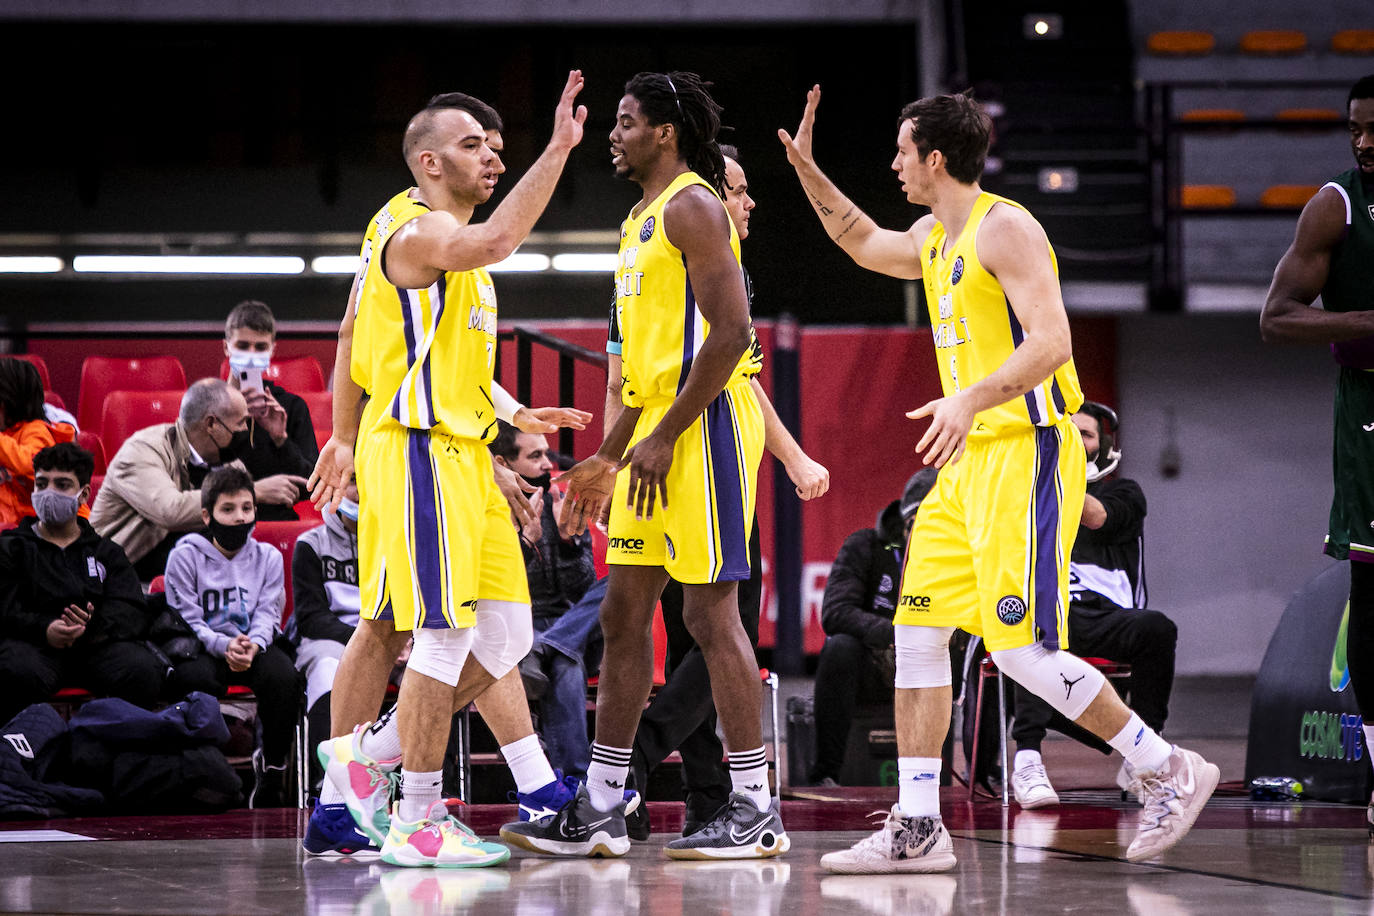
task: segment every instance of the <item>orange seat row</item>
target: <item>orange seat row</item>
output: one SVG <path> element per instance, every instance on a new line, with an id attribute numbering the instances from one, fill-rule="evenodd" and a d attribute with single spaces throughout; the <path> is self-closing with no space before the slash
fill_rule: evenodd
<path id="1" fill-rule="evenodd" d="M 1177 57 L 1205 56 L 1217 49 L 1216 37 L 1211 32 L 1200 30 L 1169 30 L 1151 33 L 1146 40 L 1147 53 L 1158 56 Z M 1301 54 L 1309 49 L 1308 37 L 1303 31 L 1291 29 L 1265 29 L 1246 32 L 1238 42 L 1238 50 L 1244 54 L 1266 56 Z M 1343 54 L 1365 55 L 1374 54 L 1374 29 L 1345 29 L 1332 35 L 1329 47 L 1332 52 Z"/>
<path id="2" fill-rule="evenodd" d="M 1224 185 L 1212 185 L 1194 184 L 1181 187 L 1180 200 L 1182 208 L 1190 210 L 1222 210 L 1236 207 L 1237 196 L 1234 188 Z M 1262 192 L 1258 202 L 1260 207 L 1279 210 L 1300 209 L 1318 192 L 1319 185 L 1292 185 L 1284 184 L 1271 186 Z"/>

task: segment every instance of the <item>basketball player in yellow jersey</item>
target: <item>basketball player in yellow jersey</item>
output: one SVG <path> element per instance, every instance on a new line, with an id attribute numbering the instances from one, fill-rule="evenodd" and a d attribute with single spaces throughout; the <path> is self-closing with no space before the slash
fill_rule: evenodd
<path id="1" fill-rule="evenodd" d="M 342 782 L 354 816 L 392 864 L 462 866 L 500 862 L 510 854 L 503 847 L 481 843 L 449 819 L 439 796 L 442 760 L 455 693 L 469 649 L 498 678 L 528 650 L 517 629 L 499 640 L 471 629 L 486 616 L 518 620 L 519 613 L 483 614 L 497 605 L 529 614 L 522 561 L 507 505 L 497 489 L 483 441 L 494 428 L 491 376 L 495 339 L 495 301 L 484 265 L 503 259 L 525 238 L 547 203 L 569 153 L 581 139 L 585 108 L 573 108 L 583 77 L 574 70 L 559 102 L 552 141 L 487 223 L 467 226 L 475 207 L 488 199 L 503 168 L 480 118 L 490 108 L 466 96 L 425 108 L 407 127 L 403 149 L 417 187 L 392 199 L 371 222 L 355 284 L 356 307 L 345 324 L 352 357 L 342 405 L 336 404 L 334 437 L 322 452 L 316 475 L 325 491 L 346 481 L 356 452 L 360 496 L 359 543 L 363 615 L 368 622 L 415 632 L 409 674 L 396 707 L 397 744 L 389 754 L 374 753 L 358 735 L 339 738 L 321 749 L 333 781 Z M 374 763 L 400 756 L 402 798 L 382 839 L 377 829 L 389 819 L 372 804 L 379 796 Z M 351 643 L 340 669 L 356 659 Z"/>
<path id="2" fill-rule="evenodd" d="M 796 138 L 780 130 L 779 137 L 828 235 L 860 265 L 894 277 L 924 280 L 944 396 L 906 414 L 932 421 L 915 448 L 925 463 L 942 469 L 933 491 L 921 505 L 910 538 L 896 623 L 896 711 L 899 751 L 899 798 L 881 830 L 851 848 L 822 857 L 822 866 L 840 873 L 945 871 L 956 866 L 952 843 L 939 817 L 940 749 L 948 729 L 951 694 L 948 643 L 955 626 L 982 636 L 1000 670 L 1123 754 L 1144 805 L 1139 830 L 1126 855 L 1132 861 L 1158 856 L 1184 837 L 1217 784 L 1220 770 L 1196 754 L 1167 744 L 1123 704 L 1098 671 L 1067 651 L 1067 565 L 1085 494 L 1085 453 L 1070 414 L 1082 403 L 1053 253 L 1042 227 L 1025 209 L 979 187 L 989 141 L 990 121 L 980 105 L 965 93 L 914 101 L 901 112 L 894 169 L 909 202 L 932 208 L 906 232 L 881 229 L 826 178 L 812 158 L 812 132 L 821 89 L 812 88 Z"/>
<path id="3" fill-rule="evenodd" d="M 563 854 L 624 853 L 630 848 L 621 801 L 638 721 L 652 686 L 652 610 L 670 575 L 684 584 L 684 621 L 703 650 L 729 754 L 733 790 L 728 803 L 700 832 L 667 845 L 674 858 L 748 858 L 778 855 L 790 845 L 769 793 L 760 722 L 761 689 L 752 648 L 739 618 L 736 586 L 750 574 L 747 544 L 763 438 L 762 414 L 749 383 L 752 367 L 750 322 L 737 238 L 720 196 L 725 163 L 716 140 L 720 109 L 695 73 L 639 73 L 627 83 L 609 140 L 615 173 L 640 185 L 643 196 L 622 225 L 621 266 L 617 273 L 625 408 L 597 453 L 568 471 L 569 490 L 560 519 L 565 531 L 581 531 L 615 492 L 610 514 L 609 584 L 600 612 L 605 648 L 588 780 L 575 799 L 548 821 L 504 827 L 501 838 L 540 851 Z"/>

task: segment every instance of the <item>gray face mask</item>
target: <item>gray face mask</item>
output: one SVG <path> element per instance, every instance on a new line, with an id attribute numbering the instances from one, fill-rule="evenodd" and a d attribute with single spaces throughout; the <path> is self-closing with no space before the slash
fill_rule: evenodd
<path id="1" fill-rule="evenodd" d="M 80 504 L 79 495 L 68 495 L 51 488 L 33 492 L 31 502 L 38 519 L 48 526 L 61 526 L 71 521 L 77 514 Z"/>

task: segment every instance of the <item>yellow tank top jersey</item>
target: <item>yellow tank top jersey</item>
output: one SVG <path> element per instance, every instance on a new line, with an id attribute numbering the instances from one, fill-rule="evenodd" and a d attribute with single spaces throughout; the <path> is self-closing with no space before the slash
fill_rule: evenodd
<path id="1" fill-rule="evenodd" d="M 405 289 L 392 284 L 383 273 L 383 255 L 387 241 L 407 222 L 429 211 L 407 191 L 394 196 L 371 220 L 361 249 L 351 367 L 352 377 L 371 398 L 362 418 L 362 433 L 392 422 L 411 429 L 432 430 L 488 442 L 497 432 L 491 389 L 497 334 L 496 292 L 486 269 L 447 273 L 426 289 Z"/>
<path id="2" fill-rule="evenodd" d="M 1003 364 L 1023 339 L 1023 331 L 998 280 L 979 263 L 976 247 L 977 232 L 992 206 L 998 202 L 1022 209 L 1020 204 L 986 192 L 980 194 L 958 239 L 948 240 L 944 225 L 937 222 L 921 247 L 922 271 L 943 391 L 947 397 L 985 378 Z M 1078 409 L 1084 400 L 1072 359 L 1028 393 L 977 414 L 971 436 L 996 436 L 1022 427 L 1052 426 Z M 1051 246 L 1049 254 L 1057 276 L 1057 261 Z"/>
<path id="3" fill-rule="evenodd" d="M 622 225 L 619 264 L 616 275 L 616 308 L 622 341 L 623 403 L 632 407 L 675 397 L 686 381 L 694 359 L 709 334 L 709 326 L 697 306 L 683 254 L 667 238 L 663 225 L 663 212 L 668 202 L 682 190 L 695 184 L 711 189 L 708 183 L 692 171 L 679 176 L 639 214 L 630 216 Z M 750 378 L 761 370 L 761 350 L 752 345 L 738 362 L 729 384 Z M 740 256 L 740 241 L 732 222 L 729 239 L 737 262 Z"/>

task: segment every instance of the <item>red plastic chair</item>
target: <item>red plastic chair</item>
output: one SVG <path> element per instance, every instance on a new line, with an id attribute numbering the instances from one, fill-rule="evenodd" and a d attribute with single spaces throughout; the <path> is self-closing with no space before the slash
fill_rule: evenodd
<path id="1" fill-rule="evenodd" d="M 28 362 L 35 366 L 38 371 L 45 392 L 51 388 L 50 373 L 45 360 L 41 355 L 24 353 L 22 354 L 5 354 L 8 356 Z"/>
<path id="2" fill-rule="evenodd" d="M 57 392 L 47 389 L 45 385 L 44 398 L 44 402 L 65 410 L 67 409 L 64 400 Z"/>
<path id="3" fill-rule="evenodd" d="M 320 392 L 326 390 L 323 373 L 317 360 L 312 356 L 302 356 L 272 361 L 268 369 L 264 373 L 264 378 L 294 394 L 303 395 L 307 392 Z M 226 359 L 221 362 L 220 378 L 228 378 L 230 362 Z"/>
<path id="4" fill-rule="evenodd" d="M 103 476 L 107 469 L 107 458 L 101 437 L 93 431 L 82 430 L 77 433 L 76 444 L 91 453 L 94 459 L 94 467 L 93 474 Z M 95 497 L 92 493 L 92 503 Z"/>
<path id="5" fill-rule="evenodd" d="M 162 391 L 177 389 L 184 391 L 187 385 L 185 372 L 179 360 L 172 356 L 136 358 L 93 356 L 83 360 L 78 405 L 78 425 L 82 428 L 97 428 L 101 422 L 104 403 L 108 394 L 117 391 Z"/>
<path id="6" fill-rule="evenodd" d="M 105 474 L 99 473 L 92 476 L 90 484 L 91 490 L 88 504 L 93 507 L 95 503 L 97 495 L 103 483 Z"/>
<path id="7" fill-rule="evenodd" d="M 284 571 L 285 603 L 282 618 L 283 625 L 289 619 L 293 611 L 293 601 L 291 565 L 295 542 L 300 535 L 320 524 L 320 519 L 311 518 L 297 521 L 264 521 L 257 524 L 253 534 L 256 539 L 275 548 L 282 554 Z"/>
<path id="8" fill-rule="evenodd" d="M 332 429 L 332 391 L 306 391 L 297 393 L 306 404 L 310 412 L 313 427 L 317 431 L 324 431 L 327 435 Z"/>
<path id="9" fill-rule="evenodd" d="M 100 426 L 100 439 L 111 455 L 117 454 L 125 439 L 139 430 L 157 424 L 176 421 L 185 388 L 181 389 L 131 391 L 125 390 L 113 391 L 105 398 L 105 406 Z"/>

